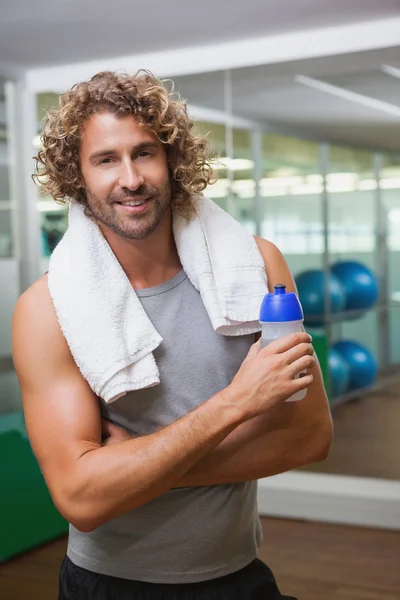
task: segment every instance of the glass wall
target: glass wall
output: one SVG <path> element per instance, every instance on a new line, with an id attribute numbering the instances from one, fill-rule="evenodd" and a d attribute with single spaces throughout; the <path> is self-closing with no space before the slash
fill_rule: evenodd
<path id="1" fill-rule="evenodd" d="M 378 263 L 378 242 L 376 217 L 378 200 L 376 174 L 374 170 L 374 156 L 372 152 L 334 145 L 330 146 L 329 171 L 327 175 L 327 186 L 329 210 L 329 240 L 330 262 L 333 267 L 351 262 L 369 269 L 377 283 L 380 283 Z M 351 340 L 365 348 L 370 352 L 379 366 L 383 366 L 384 359 L 380 354 L 379 306 L 375 303 L 367 310 L 337 319 L 332 330 L 333 337 L 332 342 Z M 349 288 L 345 286 L 345 293 Z M 367 287 L 364 293 L 368 293 Z"/>
<path id="2" fill-rule="evenodd" d="M 242 128 L 232 127 L 232 159 L 231 163 L 232 173 L 232 203 L 234 207 L 233 215 L 248 231 L 254 234 L 256 233 L 256 215 L 255 206 L 256 182 L 254 178 L 255 163 L 254 150 L 252 143 L 252 131 Z"/>
<path id="3" fill-rule="evenodd" d="M 12 147 L 14 134 L 12 112 L 12 84 L 6 81 L 0 77 L 0 414 L 3 415 L 18 409 L 21 405 L 21 399 L 18 384 L 14 370 L 11 355 L 11 330 L 12 316 L 19 293 L 19 266 L 17 248 L 16 221 L 16 200 L 13 179 L 16 175 L 15 171 L 16 165 Z"/>
<path id="4" fill-rule="evenodd" d="M 255 189 L 254 172 L 254 153 L 251 124 L 235 117 L 235 97 L 232 93 L 231 73 L 224 71 L 174 78 L 177 89 L 188 102 L 189 112 L 196 122 L 196 131 L 206 136 L 215 154 L 215 183 L 209 186 L 205 193 L 240 222 L 249 232 L 256 233 L 256 224 L 254 200 Z"/>
<path id="5" fill-rule="evenodd" d="M 389 307 L 388 314 L 388 329 L 394 333 L 390 336 L 389 345 L 389 365 L 400 364 L 400 336 L 396 334 L 400 331 L 400 153 L 383 154 L 380 184 L 382 203 L 386 223 L 387 245 L 387 263 L 388 283 L 387 298 Z"/>
<path id="6" fill-rule="evenodd" d="M 329 196 L 329 249 L 333 259 L 346 258 L 356 260 L 360 258 L 367 262 L 370 268 L 375 268 L 375 230 L 376 192 L 377 184 L 374 169 L 372 152 L 335 145 L 331 145 L 329 151 L 327 182 L 327 189 Z"/>
<path id="7" fill-rule="evenodd" d="M 209 142 L 219 157 L 215 163 L 215 183 L 207 189 L 206 194 L 235 218 L 250 232 L 255 233 L 256 228 L 254 210 L 254 203 L 255 183 L 253 177 L 254 162 L 252 159 L 251 134 L 249 130 L 235 127 L 231 127 L 231 136 L 232 144 L 230 153 L 227 149 L 226 139 L 229 127 L 215 124 L 210 129 Z M 204 123 L 198 122 L 199 131 L 204 130 Z M 232 156 L 228 156 L 231 152 Z"/>
<path id="8" fill-rule="evenodd" d="M 227 161 L 226 152 L 226 128 L 223 123 L 219 123 L 196 119 L 194 129 L 194 133 L 206 138 L 212 150 L 213 155 L 214 171 L 213 183 L 209 186 L 205 192 L 206 195 L 214 200 L 224 210 L 228 211 L 229 186 L 226 176 L 226 165 Z"/>
<path id="9" fill-rule="evenodd" d="M 273 241 L 283 253 L 296 280 L 307 270 L 321 270 L 342 261 L 355 261 L 371 270 L 383 290 L 386 286 L 382 271 L 384 235 L 377 225 L 380 191 L 387 214 L 389 293 L 392 304 L 398 301 L 400 286 L 397 264 L 399 197 L 399 163 L 394 155 L 385 156 L 379 189 L 376 177 L 379 165 L 373 152 L 279 133 L 261 118 L 261 108 L 257 113 L 257 120 L 250 119 L 249 104 L 239 90 L 243 71 L 238 79 L 234 72 L 215 72 L 174 78 L 174 83 L 168 82 L 186 101 L 195 124 L 195 131 L 206 137 L 213 151 L 215 180 L 204 193 L 240 222 L 248 231 Z M 390 363 L 400 362 L 400 345 L 391 338 L 386 341 L 382 305 L 375 305 L 359 314 L 339 316 L 318 329 L 320 334 L 327 335 L 330 344 L 343 339 L 352 339 L 368 348 L 381 368 L 386 366 L 384 345 L 390 346 Z M 40 195 L 37 205 L 41 215 L 41 228 L 43 267 L 67 226 L 67 209 Z M 46 109 L 59 103 L 57 94 L 48 93 L 38 95 L 38 131 Z M 390 309 L 391 329 L 397 325 L 398 314 L 394 307 Z M 252 90 L 246 89 L 247 98 Z"/>
<path id="10" fill-rule="evenodd" d="M 322 179 L 320 171 L 319 146 L 316 142 L 265 132 L 262 136 L 262 179 L 260 185 L 260 193 L 262 200 L 262 213 L 261 236 L 274 242 L 285 256 L 294 276 L 307 269 L 322 268 L 323 234 L 321 203 Z"/>
<path id="11" fill-rule="evenodd" d="M 0 78 L 0 258 L 8 258 L 12 257 L 14 249 L 13 228 L 13 208 L 10 190 L 9 161 L 9 138 L 6 107 L 6 92 L 5 81 Z"/>
<path id="12" fill-rule="evenodd" d="M 39 187 L 38 192 L 38 200 L 37 207 L 40 214 L 41 256 L 41 273 L 47 270 L 48 259 L 67 228 L 68 220 L 68 207 L 55 203 L 53 199 L 48 197 L 41 193 Z M 34 142 L 37 151 L 40 147 L 40 135 L 47 110 L 58 107 L 59 95 L 50 92 L 37 95 L 37 135 Z"/>

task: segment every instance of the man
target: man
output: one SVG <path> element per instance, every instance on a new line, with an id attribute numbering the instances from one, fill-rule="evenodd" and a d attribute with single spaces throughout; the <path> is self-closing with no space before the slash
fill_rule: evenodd
<path id="1" fill-rule="evenodd" d="M 62 334 L 48 290 L 47 276 L 42 277 L 18 299 L 13 322 L 13 356 L 22 391 L 28 435 L 57 508 L 71 524 L 67 554 L 61 566 L 59 599 L 178 599 L 265 600 L 282 598 L 270 569 L 256 558 L 261 539 L 256 500 L 256 480 L 326 458 L 331 442 L 332 423 L 321 376 L 307 332 L 291 335 L 261 350 L 253 335 L 226 338 L 214 332 L 200 297 L 182 270 L 171 229 L 173 210 L 191 218 L 191 195 L 203 191 L 212 177 L 206 141 L 194 135 L 184 103 L 168 93 L 159 80 L 146 73 L 132 77 L 105 72 L 77 85 L 61 97 L 60 108 L 48 114 L 36 176 L 57 201 L 69 199 L 84 205 L 86 214 L 97 223 L 163 341 L 155 353 L 162 380 L 157 387 L 132 392 L 109 405 L 95 395 L 79 371 Z M 281 282 L 294 291 L 294 282 L 282 254 L 271 242 L 256 238 L 264 260 L 270 288 Z M 308 388 L 305 400 L 283 404 L 294 392 Z M 294 377 L 305 369 L 309 372 L 302 378 Z"/>

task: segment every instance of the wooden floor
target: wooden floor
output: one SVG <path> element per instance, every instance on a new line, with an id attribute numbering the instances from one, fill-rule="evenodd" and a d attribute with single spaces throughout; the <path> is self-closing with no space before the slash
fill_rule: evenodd
<path id="1" fill-rule="evenodd" d="M 263 518 L 264 542 L 259 556 L 272 568 L 282 592 L 296 597 L 300 600 L 400 600 L 400 533 L 393 532 L 297 521 Z M 66 546 L 67 539 L 63 538 L 16 558 L 0 566 L 0 600 L 57 600 L 58 571 Z"/>
<path id="2" fill-rule="evenodd" d="M 332 409 L 334 424 L 334 438 L 332 448 L 328 459 L 322 462 L 301 469 L 316 472 L 400 480 L 400 382 L 393 383 L 382 390 L 336 407 Z"/>

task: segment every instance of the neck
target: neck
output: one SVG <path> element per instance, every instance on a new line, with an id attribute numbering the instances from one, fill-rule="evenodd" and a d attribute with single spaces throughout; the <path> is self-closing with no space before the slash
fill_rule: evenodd
<path id="1" fill-rule="evenodd" d="M 116 257 L 127 276 L 132 286 L 136 289 L 142 289 L 157 286 L 172 278 L 182 269 L 173 236 L 171 212 L 168 212 L 163 220 L 154 232 L 144 239 L 137 240 L 120 237 L 111 230 L 102 224 L 98 225 Z"/>

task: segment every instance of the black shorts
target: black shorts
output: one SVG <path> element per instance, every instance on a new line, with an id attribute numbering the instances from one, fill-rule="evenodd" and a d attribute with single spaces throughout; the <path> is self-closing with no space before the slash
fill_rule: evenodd
<path id="1" fill-rule="evenodd" d="M 232 574 L 211 580 L 192 584 L 156 584 L 117 578 L 95 573 L 76 566 L 69 558 L 65 557 L 61 566 L 60 575 L 60 584 L 58 600 L 284 600 L 296 600 L 295 598 L 281 595 L 271 571 L 264 563 L 257 559 L 246 567 Z"/>

